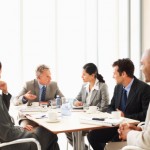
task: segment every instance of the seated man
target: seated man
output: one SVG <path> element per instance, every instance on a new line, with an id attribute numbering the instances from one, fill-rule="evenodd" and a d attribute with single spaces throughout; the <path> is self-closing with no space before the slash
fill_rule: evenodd
<path id="1" fill-rule="evenodd" d="M 120 125 L 119 129 L 118 130 L 120 139 L 125 140 L 127 140 L 127 144 L 132 146 L 136 146 L 143 149 L 150 149 L 150 117 L 150 104 L 149 106 L 146 118 L 145 125 L 141 126 L 142 127 L 137 127 L 130 124 L 124 124 Z M 143 72 L 145 76 L 145 80 L 146 82 L 150 82 L 150 48 L 143 53 L 143 55 L 141 61 L 142 67 L 141 65 L 142 72 Z M 135 150 L 134 148 L 133 150 Z"/>
<path id="2" fill-rule="evenodd" d="M 150 86 L 143 82 L 139 80 L 133 75 L 134 73 L 134 66 L 133 62 L 129 59 L 119 59 L 113 63 L 114 72 L 113 76 L 116 80 L 117 84 L 115 88 L 113 97 L 107 111 L 109 112 L 114 111 L 116 110 L 121 112 L 121 116 L 141 121 L 145 121 L 146 114 L 150 100 Z M 104 150 L 105 144 L 109 141 L 117 141 L 119 140 L 117 131 L 119 127 L 113 127 L 111 128 L 106 128 L 98 130 L 94 130 L 89 133 L 88 135 L 88 139 L 94 150 Z"/>
<path id="3" fill-rule="evenodd" d="M 0 142 L 7 142 L 18 139 L 27 138 L 33 138 L 37 139 L 40 143 L 42 148 L 42 150 L 59 150 L 59 147 L 57 141 L 58 140 L 57 135 L 54 134 L 44 128 L 40 126 L 39 126 L 33 130 L 32 126 L 29 125 L 23 128 L 22 128 L 18 126 L 14 126 L 14 125 L 8 112 L 10 104 L 11 95 L 8 93 L 7 88 L 7 84 L 3 81 L 0 80 L 0 90 L 2 90 L 2 95 L 0 95 Z M 19 149 L 24 150 L 35 150 L 37 149 L 35 144 L 33 143 L 23 143 L 21 144 L 11 145 L 4 148 L 2 149 L 9 150 L 15 150 Z M 1 67 L 2 69 L 1 61 L 0 63 L 0 77 L 1 75 Z"/>
<path id="4" fill-rule="evenodd" d="M 51 75 L 49 67 L 45 65 L 41 65 L 37 67 L 36 72 L 36 79 L 34 79 L 25 83 L 25 85 L 22 90 L 19 94 L 14 101 L 14 102 L 16 105 L 29 103 L 26 105 L 32 105 L 32 102 L 49 102 L 49 100 L 53 100 L 58 94 L 61 97 L 63 97 L 63 95 L 59 89 L 56 82 L 52 81 L 51 80 Z M 21 117 L 19 123 L 24 126 L 28 124 L 31 124 L 31 121 L 28 120 L 24 118 L 25 117 L 21 115 Z"/>

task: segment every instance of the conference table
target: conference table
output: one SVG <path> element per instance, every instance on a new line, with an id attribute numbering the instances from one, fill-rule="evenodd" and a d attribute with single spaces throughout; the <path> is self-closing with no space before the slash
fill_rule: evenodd
<path id="1" fill-rule="evenodd" d="M 49 108 L 48 110 L 44 111 L 37 111 L 37 112 L 32 110 L 26 111 L 21 111 L 28 119 L 33 121 L 47 129 L 55 134 L 72 132 L 73 136 L 73 141 L 76 141 L 75 143 L 73 142 L 73 149 L 76 150 L 84 150 L 84 146 L 85 146 L 84 142 L 84 138 L 82 135 L 82 131 L 97 130 L 95 129 L 108 128 L 112 127 L 115 125 L 111 122 L 105 122 L 97 120 L 92 120 L 92 118 L 112 118 L 111 114 L 100 112 L 99 111 L 93 114 L 89 114 L 80 109 L 73 109 L 70 116 L 62 116 L 59 108 L 54 110 L 58 112 L 58 119 L 60 119 L 56 122 L 49 122 L 47 116 L 47 111 L 52 110 L 54 109 Z M 121 122 L 125 122 L 129 123 L 138 124 L 139 122 L 139 121 L 131 119 L 125 118 L 121 118 Z M 19 111 L 21 110 L 20 108 Z"/>

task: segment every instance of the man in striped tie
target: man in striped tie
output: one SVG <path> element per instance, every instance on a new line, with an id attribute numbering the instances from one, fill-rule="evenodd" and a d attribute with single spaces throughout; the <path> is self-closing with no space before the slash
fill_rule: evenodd
<path id="1" fill-rule="evenodd" d="M 50 99 L 51 100 L 52 100 L 56 98 L 56 95 L 58 95 L 61 97 L 63 97 L 63 95 L 61 91 L 59 89 L 56 82 L 52 81 L 51 80 L 51 73 L 49 67 L 43 64 L 38 66 L 35 73 L 36 73 L 36 79 L 34 79 L 30 81 L 26 82 L 23 88 L 14 101 L 14 102 L 16 105 L 23 104 L 32 105 L 32 102 L 37 102 L 48 103 Z M 27 118 L 22 115 L 21 115 L 19 119 L 19 124 L 23 126 L 23 127 L 27 125 L 28 124 L 33 125 L 31 126 L 36 126 L 36 124 L 35 124 L 27 119 Z"/>
<path id="2" fill-rule="evenodd" d="M 113 63 L 113 77 L 116 81 L 117 85 L 116 85 L 114 90 L 114 94 L 111 100 L 111 102 L 108 108 L 107 112 L 111 113 L 113 111 L 120 111 L 122 117 L 125 117 L 138 120 L 141 121 L 145 121 L 147 111 L 150 99 L 150 86 L 145 83 L 146 82 L 141 81 L 134 76 L 134 65 L 132 61 L 128 58 L 123 58 L 125 59 L 119 59 Z M 106 128 L 98 130 L 94 130 L 89 133 L 88 135 L 88 139 L 90 143 L 94 150 L 104 150 L 105 144 L 110 141 L 120 141 L 119 136 L 117 131 L 119 127 L 114 127 L 110 128 Z"/>

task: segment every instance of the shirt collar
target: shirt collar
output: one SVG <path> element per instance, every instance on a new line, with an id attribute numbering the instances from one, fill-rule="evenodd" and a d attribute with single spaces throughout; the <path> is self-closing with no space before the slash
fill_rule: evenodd
<path id="1" fill-rule="evenodd" d="M 47 87 L 45 86 L 47 85 L 43 85 L 38 82 L 39 87 L 41 90 L 43 86 L 44 86 Z"/>
<path id="2" fill-rule="evenodd" d="M 124 88 L 127 92 L 127 94 L 128 94 L 130 90 L 134 80 L 134 77 L 129 84 Z"/>
<path id="3" fill-rule="evenodd" d="M 94 87 L 93 85 L 92 91 L 95 90 L 99 90 L 99 85 L 98 87 L 99 80 L 97 78 L 95 81 Z M 89 83 L 90 85 L 89 81 L 85 86 L 87 92 L 89 92 Z"/>

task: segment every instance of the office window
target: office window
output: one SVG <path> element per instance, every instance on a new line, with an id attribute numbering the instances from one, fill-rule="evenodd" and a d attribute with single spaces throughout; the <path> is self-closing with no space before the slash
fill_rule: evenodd
<path id="1" fill-rule="evenodd" d="M 52 73 L 52 79 L 58 82 L 59 87 L 66 97 L 75 97 L 80 90 L 82 83 L 81 75 L 82 73 L 82 68 L 85 63 L 94 62 L 98 67 L 99 73 L 103 75 L 108 85 L 111 97 L 115 83 L 112 77 L 112 64 L 117 58 L 128 57 L 132 58 L 138 67 L 140 52 L 140 1 L 133 0 L 132 2 L 129 0 L 70 0 L 11 0 L 0 1 L 0 14 L 1 18 L 0 31 L 1 31 L 0 38 L 3 44 L 0 44 L 1 54 L 1 60 L 3 64 L 3 72 L 2 77 L 8 82 L 9 90 L 14 96 L 20 91 L 25 81 L 33 79 L 35 76 L 35 70 L 36 66 L 42 63 L 49 65 Z M 138 55 L 138 59 L 134 58 L 135 51 Z M 139 76 L 139 67 L 136 71 L 136 75 Z M 136 28 L 133 26 L 136 22 Z"/>

